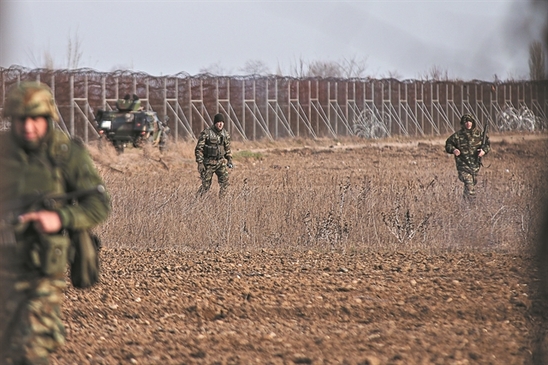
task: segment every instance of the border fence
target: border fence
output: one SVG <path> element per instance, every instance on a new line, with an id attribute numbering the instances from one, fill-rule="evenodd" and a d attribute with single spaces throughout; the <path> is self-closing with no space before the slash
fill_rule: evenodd
<path id="1" fill-rule="evenodd" d="M 157 111 L 159 118 L 167 118 L 174 139 L 195 140 L 201 130 L 212 123 L 213 115 L 220 112 L 227 116 L 226 127 L 235 140 L 277 139 L 294 137 L 311 138 L 357 136 L 368 138 L 379 138 L 397 135 L 408 136 L 430 136 L 447 135 L 459 128 L 460 116 L 465 113 L 473 114 L 481 128 L 487 123 L 496 131 L 517 130 L 538 131 L 548 129 L 548 81 L 514 81 L 510 82 L 406 80 L 386 79 L 347 79 L 297 78 L 278 76 L 216 76 L 205 74 L 194 76 L 182 73 L 169 76 L 153 76 L 143 73 L 120 71 L 106 73 L 88 69 L 65 70 L 29 69 L 16 66 L 8 68 L 0 68 L 0 112 L 3 107 L 6 93 L 11 86 L 23 80 L 36 80 L 44 82 L 52 88 L 61 116 L 60 126 L 68 133 L 83 138 L 86 143 L 98 138 L 94 117 L 98 110 L 113 110 L 117 99 L 129 94 L 137 95 L 145 109 Z M 2 130 L 7 126 L 7 121 L 2 120 Z"/>

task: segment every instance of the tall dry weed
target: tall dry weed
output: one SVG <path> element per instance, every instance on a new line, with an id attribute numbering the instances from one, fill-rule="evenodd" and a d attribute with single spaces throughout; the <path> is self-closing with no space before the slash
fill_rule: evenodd
<path id="1" fill-rule="evenodd" d="M 337 150 L 327 147 L 304 148 L 305 143 L 291 147 L 276 146 L 268 148 L 240 143 L 235 146 L 236 156 L 228 196 L 222 200 L 217 197 L 218 187 L 215 177 L 210 194 L 202 198 L 195 196 L 200 183 L 193 158 L 193 143 L 172 146 L 167 153 L 135 150 L 119 155 L 103 155 L 92 152 L 112 196 L 113 210 L 111 217 L 98 231 L 108 247 L 192 250 L 251 250 L 262 249 L 285 250 L 433 250 L 483 249 L 510 250 L 526 247 L 536 232 L 536 217 L 540 207 L 536 196 L 543 187 L 541 178 L 543 161 L 539 156 L 546 152 L 545 142 L 537 142 L 531 156 L 524 158 L 496 146 L 479 177 L 478 196 L 473 204 L 462 200 L 462 184 L 458 182 L 453 160 L 438 145 L 423 148 L 360 146 Z"/>

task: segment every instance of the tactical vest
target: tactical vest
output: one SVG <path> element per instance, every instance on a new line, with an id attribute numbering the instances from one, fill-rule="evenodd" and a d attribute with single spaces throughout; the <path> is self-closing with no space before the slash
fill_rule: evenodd
<path id="1" fill-rule="evenodd" d="M 220 133 L 217 133 L 210 128 L 207 132 L 203 153 L 205 159 L 218 160 L 224 157 L 226 152 L 225 150 L 226 132 L 222 129 Z"/>
<path id="2" fill-rule="evenodd" d="M 70 153 L 70 139 L 59 131 L 54 131 L 51 136 L 52 140 L 47 150 L 44 149 L 28 155 L 12 140 L 10 135 L 3 135 L 1 141 L 5 148 L 5 152 L 0 158 L 0 170 L 3 176 L 0 180 L 0 201 L 5 203 L 19 200 L 20 202 L 32 201 L 34 197 L 46 194 L 60 194 L 65 192 L 65 178 L 63 170 Z M 2 244 L 16 244 L 17 255 L 25 261 L 27 265 L 37 268 L 45 275 L 62 275 L 66 269 L 70 241 L 68 235 L 64 232 L 57 234 L 38 234 L 31 223 L 26 224 L 15 224 L 12 235 L 2 234 L 2 239 L 9 237 L 14 238 L 15 242 L 2 242 Z M 27 211 L 35 211 L 44 207 L 31 204 Z M 49 207 L 50 210 L 57 207 Z"/>

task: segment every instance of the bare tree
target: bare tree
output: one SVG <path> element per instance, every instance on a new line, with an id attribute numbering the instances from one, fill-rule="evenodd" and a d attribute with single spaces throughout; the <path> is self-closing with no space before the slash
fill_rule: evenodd
<path id="1" fill-rule="evenodd" d="M 205 67 L 199 69 L 199 73 L 201 74 L 205 73 L 217 76 L 226 76 L 230 74 L 232 70 L 228 70 L 224 68 L 221 64 L 217 62 Z"/>
<path id="2" fill-rule="evenodd" d="M 72 38 L 69 33 L 67 48 L 67 69 L 77 69 L 82 58 L 81 41 L 78 35 L 78 30 Z"/>
<path id="3" fill-rule="evenodd" d="M 276 75 L 280 76 L 284 76 L 282 75 L 284 74 L 280 64 L 278 62 L 276 69 Z"/>
<path id="4" fill-rule="evenodd" d="M 357 60 L 355 56 L 347 60 L 346 58 L 339 62 L 339 66 L 341 70 L 343 77 L 348 78 L 361 78 L 365 77 L 365 71 L 367 68 L 367 58 L 358 59 Z"/>
<path id="5" fill-rule="evenodd" d="M 527 80 L 527 76 L 525 75 L 520 74 L 516 71 L 508 71 L 506 81 L 511 82 L 521 82 L 519 81 Z"/>
<path id="6" fill-rule="evenodd" d="M 36 55 L 35 53 L 31 51 L 27 52 L 27 56 L 32 64 L 33 64 L 35 68 L 42 68 L 52 70 L 56 67 L 54 59 L 49 49 L 45 49 L 40 55 Z"/>
<path id="7" fill-rule="evenodd" d="M 313 61 L 308 64 L 308 70 L 306 76 L 311 77 L 334 78 L 339 78 L 344 77 L 339 63 L 331 61 Z"/>
<path id="8" fill-rule="evenodd" d="M 423 74 L 419 74 L 418 78 L 421 80 L 428 81 L 448 81 L 449 79 L 448 75 L 448 71 L 443 69 L 440 66 L 436 65 L 432 65 L 429 70 Z"/>
<path id="9" fill-rule="evenodd" d="M 43 58 L 43 63 L 42 67 L 46 69 L 52 70 L 55 69 L 55 62 L 53 57 L 49 51 L 44 51 Z"/>
<path id="10" fill-rule="evenodd" d="M 263 61 L 259 60 L 248 60 L 243 67 L 239 69 L 242 72 L 249 75 L 267 75 L 271 72 L 270 71 L 267 65 Z"/>
<path id="11" fill-rule="evenodd" d="M 531 80 L 547 80 L 546 56 L 545 51 L 543 45 L 540 41 L 533 41 L 529 46 L 529 72 Z"/>
<path id="12" fill-rule="evenodd" d="M 307 65 L 305 61 L 302 58 L 298 60 L 297 59 L 296 63 L 291 65 L 290 68 L 289 75 L 292 76 L 299 78 L 302 78 L 307 76 Z"/>
<path id="13" fill-rule="evenodd" d="M 74 69 L 78 68 L 83 54 L 81 47 L 82 44 L 77 31 L 74 36 L 69 35 L 67 43 L 67 58 L 66 69 Z M 58 65 L 52 54 L 48 48 L 42 52 L 41 56 L 37 56 L 31 51 L 28 55 L 31 63 L 37 68 L 43 68 L 52 70 L 64 67 L 62 65 Z"/>
<path id="14" fill-rule="evenodd" d="M 387 72 L 387 74 L 386 78 L 397 79 L 399 79 L 398 80 L 402 78 L 402 75 L 396 70 L 391 70 Z"/>
<path id="15" fill-rule="evenodd" d="M 430 72 L 431 78 L 435 81 L 447 81 L 449 80 L 448 71 L 447 69 L 442 69 L 440 66 L 434 65 L 430 68 Z"/>
<path id="16" fill-rule="evenodd" d="M 289 75 L 300 78 L 305 77 L 339 78 L 361 78 L 365 77 L 365 71 L 367 68 L 366 59 L 358 59 L 355 57 L 346 59 L 346 58 L 339 62 L 335 61 L 323 61 L 319 60 L 315 61 L 307 62 L 301 59 L 291 65 Z M 278 66 L 277 74 L 283 74 L 279 66 Z"/>

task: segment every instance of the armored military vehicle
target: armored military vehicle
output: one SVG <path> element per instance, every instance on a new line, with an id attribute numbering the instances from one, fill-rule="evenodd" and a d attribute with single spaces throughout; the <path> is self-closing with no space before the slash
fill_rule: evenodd
<path id="1" fill-rule="evenodd" d="M 103 139 L 110 141 L 118 152 L 122 153 L 127 145 L 130 144 L 134 147 L 141 147 L 146 143 L 151 143 L 162 151 L 166 149 L 167 135 L 169 129 L 167 125 L 159 120 L 156 112 L 142 110 L 141 102 L 137 96 L 126 95 L 123 99 L 116 100 L 116 110 L 109 111 L 101 110 L 98 111 L 95 119 L 100 137 L 100 146 Z"/>

